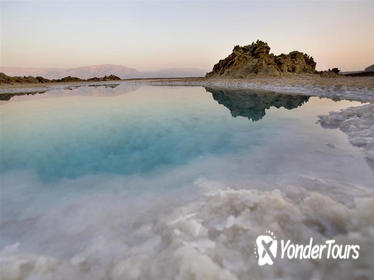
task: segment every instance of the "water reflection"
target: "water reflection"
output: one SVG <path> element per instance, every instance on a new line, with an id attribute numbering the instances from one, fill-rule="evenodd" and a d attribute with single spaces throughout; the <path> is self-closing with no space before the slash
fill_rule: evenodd
<path id="1" fill-rule="evenodd" d="M 46 92 L 46 90 L 44 91 L 27 92 L 23 93 L 6 93 L 0 94 L 0 101 L 8 101 L 15 96 L 30 95 L 42 94 Z"/>
<path id="2" fill-rule="evenodd" d="M 10 101 L 14 97 L 26 96 L 33 95 L 43 94 L 47 92 L 53 92 L 53 96 L 81 95 L 84 96 L 105 96 L 109 95 L 113 96 L 120 95 L 124 93 L 136 90 L 140 86 L 133 84 L 125 84 L 115 83 L 106 83 L 104 84 L 84 84 L 60 86 L 59 85 L 55 86 L 52 85 L 42 90 L 29 88 L 21 89 L 15 89 L 15 92 L 6 92 L 4 93 L 0 91 L 0 101 Z M 21 91 L 24 90 L 24 92 Z"/>
<path id="3" fill-rule="evenodd" d="M 259 93 L 252 90 L 227 90 L 205 87 L 206 91 L 212 93 L 212 96 L 218 103 L 223 105 L 231 111 L 231 115 L 234 117 L 240 116 L 245 117 L 253 121 L 257 121 L 261 119 L 265 116 L 266 112 L 265 110 L 271 107 L 281 108 L 282 107 L 290 110 L 298 107 L 307 102 L 310 96 L 281 94 L 270 92 L 263 92 Z"/>
<path id="4" fill-rule="evenodd" d="M 92 85 L 87 85 L 90 87 L 100 87 L 104 86 L 106 88 L 117 88 L 115 87 L 119 86 L 119 84 L 96 84 Z"/>

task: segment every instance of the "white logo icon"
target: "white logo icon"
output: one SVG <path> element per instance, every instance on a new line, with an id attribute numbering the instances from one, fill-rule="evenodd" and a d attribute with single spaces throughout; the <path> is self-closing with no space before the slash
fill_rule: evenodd
<path id="1" fill-rule="evenodd" d="M 257 255 L 258 259 L 258 266 L 262 266 L 266 264 L 271 265 L 273 264 L 277 254 L 277 251 L 278 243 L 274 234 L 270 231 L 266 231 L 266 234 L 262 235 L 259 235 L 256 240 L 257 249 L 257 253 L 255 250 L 255 254 Z"/>

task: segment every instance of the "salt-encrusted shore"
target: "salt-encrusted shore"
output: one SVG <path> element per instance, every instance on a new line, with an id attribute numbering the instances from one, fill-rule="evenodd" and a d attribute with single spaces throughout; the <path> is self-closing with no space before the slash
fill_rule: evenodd
<path id="1" fill-rule="evenodd" d="M 331 78 L 321 77 L 315 74 L 300 74 L 298 75 L 291 75 L 279 77 L 253 76 L 253 78 L 243 79 L 229 79 L 181 78 L 149 79 L 131 79 L 119 81 L 115 81 L 115 83 L 139 84 L 150 85 L 181 86 L 201 86 L 218 87 L 232 89 L 248 89 L 270 91 L 281 93 L 327 97 L 335 99 L 346 99 L 367 102 L 374 102 L 374 77 L 343 77 L 339 76 Z M 55 89 L 63 89 L 70 86 L 80 86 L 113 83 L 113 82 L 85 82 L 63 83 L 35 84 L 26 84 L 0 85 L 0 94 L 9 94 L 31 92 Z"/>
<path id="2" fill-rule="evenodd" d="M 120 219 L 105 219 L 101 227 L 113 229 L 115 234 L 106 234 L 90 238 L 88 244 L 71 256 L 63 258 L 56 257 L 51 254 L 39 254 L 22 250 L 19 243 L 8 246 L 0 250 L 0 278 L 5 280 L 18 279 L 51 279 L 55 280 L 72 279 L 101 279 L 114 280 L 127 279 L 131 280 L 150 279 L 209 279 L 232 280 L 263 279 L 370 279 L 374 272 L 374 230 L 372 221 L 374 197 L 370 194 L 363 192 L 361 197 L 357 197 L 353 207 L 348 207 L 344 204 L 321 193 L 291 186 L 285 191 L 276 190 L 264 191 L 245 189 L 215 188 L 214 182 L 202 181 L 196 183 L 197 187 L 211 189 L 195 200 L 166 213 L 160 214 L 156 206 L 149 213 L 154 219 L 137 220 L 131 233 L 126 235 L 121 232 L 128 209 L 124 203 L 114 204 L 119 206 L 117 214 Z M 360 245 L 359 259 L 353 259 L 351 255 L 340 259 L 327 258 L 327 248 L 320 259 L 291 259 L 278 257 L 271 269 L 265 269 L 257 264 L 255 249 L 255 241 L 258 234 L 273 231 L 279 240 L 290 240 L 294 244 L 309 244 L 311 237 L 314 244 L 326 244 L 326 240 L 334 240 L 337 247 L 352 244 Z M 102 207 L 106 217 L 111 217 L 110 207 Z M 62 215 L 64 209 L 53 213 Z M 57 216 L 60 220 L 65 221 L 63 216 Z"/>
<path id="3" fill-rule="evenodd" d="M 0 94 L 13 94 L 15 95 L 25 93 L 34 93 L 45 92 L 49 90 L 68 89 L 72 89 L 76 87 L 87 86 L 104 86 L 117 85 L 120 83 L 117 81 L 103 81 L 99 82 L 85 81 L 80 82 L 63 82 L 55 83 L 23 84 L 0 84 Z"/>
<path id="4" fill-rule="evenodd" d="M 327 97 L 334 99 L 345 99 L 366 102 L 370 102 L 374 101 L 374 77 L 345 77 L 327 78 L 312 74 L 306 74 L 302 75 L 291 75 L 283 77 L 257 77 L 246 79 L 180 79 L 170 80 L 166 79 L 154 80 L 148 82 L 153 85 L 159 85 L 202 86 L 217 87 L 231 89 L 245 89 L 271 91 L 282 93 L 304 95 Z"/>
<path id="5" fill-rule="evenodd" d="M 331 112 L 327 115 L 319 116 L 319 121 L 322 126 L 326 128 L 338 128 L 347 134 L 352 145 L 362 147 L 365 149 L 366 155 L 368 160 L 374 161 L 374 104 L 368 104 L 356 107 L 352 107 L 342 110 L 339 112 Z"/>

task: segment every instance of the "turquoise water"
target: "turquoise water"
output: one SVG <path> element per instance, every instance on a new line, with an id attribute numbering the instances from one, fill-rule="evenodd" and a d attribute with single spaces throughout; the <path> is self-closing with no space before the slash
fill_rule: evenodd
<path id="1" fill-rule="evenodd" d="M 310 98 L 301 96 L 280 100 L 278 96 L 252 94 L 249 101 L 244 92 L 244 98 L 249 105 L 242 102 L 240 92 L 235 92 L 233 100 L 224 100 L 232 95 L 219 91 L 213 92 L 213 96 L 202 88 L 166 88 L 155 87 L 142 89 L 116 96 L 106 96 L 106 88 L 92 89 L 103 93 L 98 96 L 72 94 L 67 96 L 52 92 L 41 96 L 14 97 L 12 101 L 1 104 L 2 119 L 1 156 L 0 169 L 2 173 L 14 170 L 33 170 L 42 181 L 54 181 L 64 178 L 75 178 L 88 174 L 119 174 L 123 175 L 144 174 L 160 169 L 186 164 L 200 157 L 212 155 L 217 156 L 247 152 L 274 140 L 288 129 L 291 134 L 296 125 L 305 125 L 307 114 L 300 119 L 298 114 L 291 111 L 304 104 Z M 324 130 L 309 122 L 317 134 Z M 227 106 L 231 111 L 232 118 L 226 108 L 217 104 L 217 102 Z M 264 121 L 265 109 L 270 111 Z M 331 101 L 318 101 L 322 103 L 331 103 Z M 330 107 L 337 107 L 335 103 Z"/>
<path id="2" fill-rule="evenodd" d="M 350 186 L 372 187 L 374 180 L 373 171 L 366 161 L 362 150 L 350 144 L 346 136 L 340 130 L 323 128 L 316 122 L 318 114 L 323 114 L 360 103 L 347 101 L 335 101 L 313 97 L 281 95 L 242 91 L 230 91 L 199 87 L 173 87 L 122 85 L 114 87 L 82 87 L 69 90 L 52 90 L 42 94 L 11 97 L 8 101 L 1 101 L 0 177 L 1 181 L 0 210 L 0 247 L 20 242 L 22 248 L 38 252 L 47 252 L 53 255 L 70 255 L 100 232 L 105 236 L 120 232 L 127 232 L 128 220 L 144 217 L 145 208 L 161 202 L 163 209 L 196 197 L 199 191 L 196 186 L 270 189 L 293 185 L 302 185 L 317 189 L 321 182 L 334 186 L 343 184 L 344 188 L 333 191 L 341 196 L 348 195 Z M 59 233 L 49 230 L 57 227 Z M 120 223 L 117 218 L 120 211 Z"/>
<path id="3" fill-rule="evenodd" d="M 62 178 L 74 178 L 87 174 L 105 173 L 127 175 L 152 172 L 153 170 L 186 164 L 194 159 L 208 155 L 223 155 L 248 150 L 260 145 L 280 129 L 277 121 L 257 125 L 243 118 L 233 119 L 224 108 L 218 105 L 209 93 L 205 93 L 201 88 L 154 88 L 143 89 L 114 97 L 105 97 L 105 88 L 102 96 L 55 96 L 52 92 L 43 96 L 23 97 L 15 97 L 13 102 L 2 104 L 3 114 L 0 169 L 3 173 L 12 170 L 33 169 L 42 180 L 58 180 Z M 254 120 L 265 114 L 264 108 L 253 108 Z M 305 102 L 308 97 L 302 97 Z"/>

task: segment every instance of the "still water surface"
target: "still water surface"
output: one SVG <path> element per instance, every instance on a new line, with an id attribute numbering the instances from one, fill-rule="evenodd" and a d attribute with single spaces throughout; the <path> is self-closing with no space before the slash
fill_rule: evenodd
<path id="1" fill-rule="evenodd" d="M 118 236 L 133 237 L 133 225 L 157 218 L 156 213 L 144 215 L 157 202 L 161 211 L 167 212 L 175 205 L 199 197 L 197 188 L 228 187 L 236 189 L 282 190 L 289 186 L 301 186 L 336 198 L 349 204 L 354 196 L 373 187 L 374 173 L 365 158 L 362 150 L 350 144 L 345 134 L 336 129 L 324 129 L 317 123 L 318 115 L 360 104 L 358 102 L 336 101 L 314 97 L 284 95 L 273 93 L 268 94 L 236 90 L 226 90 L 198 87 L 182 87 L 134 86 L 122 85 L 109 87 L 82 87 L 69 90 L 53 90 L 43 94 L 8 97 L 0 105 L 1 118 L 0 163 L 1 188 L 0 197 L 0 248 L 18 243 L 21 250 L 41 253 L 63 258 L 69 258 L 96 240 L 99 235 L 119 246 Z M 103 258 L 115 251 L 110 245 L 103 245 Z"/>

